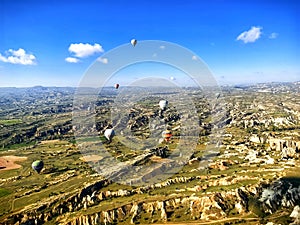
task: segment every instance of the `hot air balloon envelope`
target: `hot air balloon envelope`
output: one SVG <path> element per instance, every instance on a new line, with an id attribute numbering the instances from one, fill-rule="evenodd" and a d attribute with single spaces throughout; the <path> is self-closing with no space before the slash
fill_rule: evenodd
<path id="1" fill-rule="evenodd" d="M 133 39 L 132 38 L 131 43 L 134 47 L 137 43 L 137 40 L 136 39 Z"/>
<path id="2" fill-rule="evenodd" d="M 119 88 L 119 84 L 115 84 L 114 86 L 116 90 L 117 89 Z"/>
<path id="3" fill-rule="evenodd" d="M 162 100 L 159 102 L 159 106 L 161 110 L 165 110 L 168 104 L 168 101 L 166 100 Z"/>
<path id="4" fill-rule="evenodd" d="M 172 136 L 172 132 L 169 130 L 165 130 L 167 131 L 163 131 L 162 136 L 164 139 L 164 140 L 168 142 L 168 140 L 169 142 Z"/>
<path id="5" fill-rule="evenodd" d="M 39 173 L 40 173 L 40 172 L 43 168 L 44 164 L 42 160 L 37 160 L 36 162 L 35 160 L 32 164 L 32 168 Z"/>
<path id="6" fill-rule="evenodd" d="M 115 133 L 113 129 L 106 129 L 104 133 L 104 135 L 107 139 L 108 140 L 110 141 L 115 135 Z"/>

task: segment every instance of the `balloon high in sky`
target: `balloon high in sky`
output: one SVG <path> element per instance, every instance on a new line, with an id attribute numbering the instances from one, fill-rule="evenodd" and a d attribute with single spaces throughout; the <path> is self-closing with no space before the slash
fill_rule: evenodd
<path id="1" fill-rule="evenodd" d="M 136 39 L 133 39 L 132 38 L 131 43 L 134 47 L 137 43 L 137 40 Z"/>

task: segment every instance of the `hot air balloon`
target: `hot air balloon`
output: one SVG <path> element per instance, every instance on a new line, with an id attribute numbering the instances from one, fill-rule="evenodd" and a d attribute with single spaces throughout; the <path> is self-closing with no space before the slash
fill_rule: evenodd
<path id="1" fill-rule="evenodd" d="M 171 130 L 166 130 L 162 132 L 162 136 L 166 142 L 169 142 L 172 136 L 172 134 Z"/>
<path id="2" fill-rule="evenodd" d="M 137 40 L 136 39 L 133 39 L 132 38 L 131 43 L 134 47 L 137 43 Z"/>
<path id="3" fill-rule="evenodd" d="M 106 129 L 104 133 L 104 135 L 108 141 L 112 141 L 111 140 L 115 135 L 115 133 L 113 129 L 111 127 L 110 129 Z"/>
<path id="4" fill-rule="evenodd" d="M 36 171 L 38 172 L 36 173 L 40 173 L 40 172 L 43 168 L 44 164 L 42 160 L 37 160 L 32 163 L 32 168 Z"/>
<path id="5" fill-rule="evenodd" d="M 159 106 L 161 110 L 165 110 L 168 104 L 168 101 L 166 100 L 162 100 L 159 102 Z"/>
<path id="6" fill-rule="evenodd" d="M 119 88 L 119 84 L 115 84 L 114 86 L 116 90 L 117 89 Z"/>

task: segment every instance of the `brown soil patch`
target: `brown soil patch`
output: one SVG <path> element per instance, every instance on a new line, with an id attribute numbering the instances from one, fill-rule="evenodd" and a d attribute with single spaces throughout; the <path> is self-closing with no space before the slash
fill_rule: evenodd
<path id="1" fill-rule="evenodd" d="M 3 156 L 1 157 L 0 158 L 0 171 L 4 170 L 8 170 L 20 168 L 22 166 L 14 162 L 23 161 L 27 159 L 27 157 L 11 156 Z"/>
<path id="2" fill-rule="evenodd" d="M 88 162 L 91 161 L 91 162 L 95 162 L 100 160 L 104 158 L 103 157 L 98 155 L 88 155 L 86 156 L 80 157 L 80 160 Z"/>
<path id="3" fill-rule="evenodd" d="M 164 162 L 167 163 L 172 162 L 172 160 L 167 158 L 162 158 L 158 156 L 157 156 L 153 155 L 155 156 L 150 157 L 151 161 L 156 162 L 162 162 L 160 163 Z"/>

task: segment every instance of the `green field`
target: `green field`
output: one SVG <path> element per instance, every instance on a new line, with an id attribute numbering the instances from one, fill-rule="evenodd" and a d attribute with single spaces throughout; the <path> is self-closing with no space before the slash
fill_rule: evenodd
<path id="1" fill-rule="evenodd" d="M 5 120 L 0 120 L 0 126 L 2 124 L 3 125 L 10 126 L 22 123 L 22 120 L 20 119 L 7 119 Z"/>
<path id="2" fill-rule="evenodd" d="M 259 200 L 264 190 L 274 183 L 282 188 L 281 193 L 292 187 L 300 187 L 299 152 L 286 159 L 279 150 L 270 150 L 269 142 L 257 143 L 249 140 L 255 133 L 267 140 L 273 137 L 284 140 L 293 140 L 296 144 L 300 138 L 294 126 L 272 129 L 273 123 L 265 127 L 260 122 L 275 116 L 286 116 L 285 111 L 266 108 L 260 116 L 261 111 L 255 104 L 265 104 L 264 94 L 232 92 L 226 97 L 228 114 L 220 122 L 226 121 L 229 117 L 234 123 L 224 124 L 223 134 L 219 136 L 212 132 L 210 109 L 200 97 L 194 99 L 202 126 L 195 142 L 180 136 L 184 124 L 177 119 L 169 119 L 173 116 L 181 116 L 172 105 L 164 113 L 164 119 L 158 115 L 157 97 L 142 100 L 133 106 L 127 121 L 117 120 L 113 122 L 126 126 L 130 135 L 117 134 L 111 141 L 107 141 L 103 134 L 106 126 L 111 123 L 110 108 L 114 98 L 111 96 L 101 101 L 96 109 L 96 126 L 87 125 L 81 137 L 74 137 L 75 128 L 71 121 L 71 97 L 67 95 L 62 104 L 38 106 L 36 110 L 31 108 L 29 112 L 19 111 L 18 119 L 6 119 L 15 117 L 5 115 L 0 121 L 1 148 L 0 157 L 7 156 L 28 157 L 23 161 L 16 161 L 20 168 L 8 170 L 0 170 L 0 224 L 33 223 L 50 225 L 59 224 L 79 224 L 90 223 L 100 216 L 101 224 L 105 224 L 104 215 L 108 215 L 106 224 L 130 224 L 133 214 L 132 207 L 137 203 L 142 208 L 137 213 L 135 224 L 178 224 L 182 223 L 219 224 L 241 224 L 248 225 L 273 223 L 285 225 L 293 222 L 289 216 L 293 208 L 278 207 L 272 214 L 267 211 L 266 204 Z M 136 179 L 142 186 L 137 186 L 134 179 L 132 185 L 112 182 L 93 169 L 96 164 L 99 168 L 109 160 L 109 155 L 126 165 L 131 165 L 119 178 Z M 174 162 L 169 156 L 173 153 L 180 154 L 177 150 L 180 142 L 188 155 L 187 162 L 180 164 L 180 169 L 173 171 L 171 166 Z M 157 131 L 164 130 L 167 126 L 171 127 L 173 135 L 170 142 L 163 141 L 159 143 L 160 133 L 158 138 L 150 136 Z M 38 174 L 30 165 L 36 160 L 43 160 L 45 168 Z M 114 163 L 105 167 L 108 173 L 120 172 Z M 158 162 L 166 163 L 152 171 L 148 171 L 149 165 L 158 165 Z M 283 95 L 277 95 L 271 101 L 282 102 Z M 254 151 L 257 161 L 253 162 L 247 158 Z M 166 152 L 167 160 L 158 154 L 162 148 Z M 265 163 L 268 156 L 275 160 L 273 164 Z M 251 126 L 245 125 L 244 120 L 254 122 Z M 166 211 L 167 219 L 162 218 L 162 210 Z M 1 158 L 4 165 L 7 158 Z M 89 114 L 84 120 L 91 119 Z M 155 128 L 150 128 L 156 121 Z M 141 160 L 135 159 L 143 155 Z M 170 175 L 167 179 L 162 175 Z"/>

